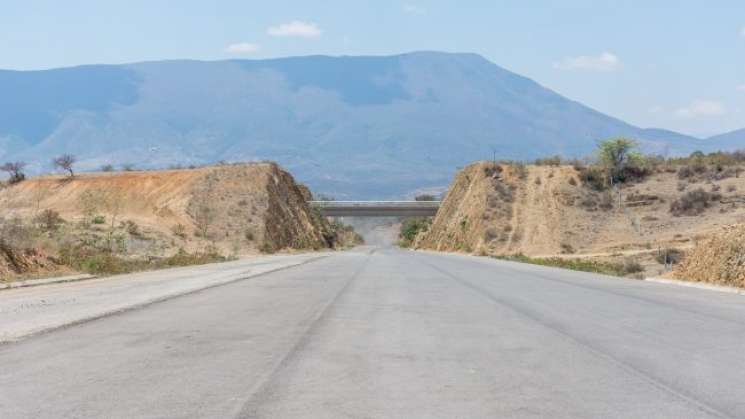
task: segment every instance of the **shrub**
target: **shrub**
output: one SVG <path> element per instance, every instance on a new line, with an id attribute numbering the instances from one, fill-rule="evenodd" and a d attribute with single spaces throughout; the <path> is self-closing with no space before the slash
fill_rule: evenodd
<path id="1" fill-rule="evenodd" d="M 534 164 L 540 166 L 559 166 L 562 164 L 562 160 L 561 156 L 557 155 L 554 156 L 545 158 L 540 158 L 535 160 Z"/>
<path id="2" fill-rule="evenodd" d="M 110 172 L 114 171 L 114 166 L 110 164 L 106 164 L 102 166 L 100 170 L 103 172 Z"/>
<path id="3" fill-rule="evenodd" d="M 490 164 L 483 168 L 485 176 L 494 177 L 503 171 L 503 168 L 498 164 Z"/>
<path id="4" fill-rule="evenodd" d="M 187 235 L 186 234 L 186 229 L 184 225 L 179 223 L 172 227 L 171 230 L 173 234 L 182 239 L 185 239 Z"/>
<path id="5" fill-rule="evenodd" d="M 124 227 L 128 234 L 135 237 L 142 237 L 142 232 L 141 232 L 138 224 L 133 221 L 129 220 L 128 219 L 125 223 L 124 221 Z"/>
<path id="6" fill-rule="evenodd" d="M 579 171 L 579 177 L 583 184 L 589 187 L 594 190 L 599 191 L 603 191 L 608 187 L 607 176 L 601 168 L 593 166 L 589 166 L 587 167 L 582 167 Z"/>
<path id="7" fill-rule="evenodd" d="M 522 162 L 515 162 L 511 164 L 514 167 L 516 175 L 521 179 L 525 179 L 526 178 L 528 174 L 526 165 Z"/>
<path id="8" fill-rule="evenodd" d="M 687 179 L 695 177 L 697 175 L 702 174 L 706 172 L 706 166 L 699 164 L 695 164 L 691 165 L 688 165 L 680 167 L 677 173 L 678 178 L 682 180 L 683 179 Z"/>
<path id="9" fill-rule="evenodd" d="M 661 250 L 654 259 L 659 263 L 664 265 L 671 264 L 675 264 L 679 263 L 682 259 L 684 254 L 681 250 L 674 248 L 667 248 Z"/>
<path id="10" fill-rule="evenodd" d="M 712 201 L 721 199 L 721 195 L 715 192 L 711 193 L 700 188 L 688 192 L 684 195 L 671 203 L 670 212 L 675 216 L 681 216 L 685 215 L 694 216 L 703 213 L 706 209 L 710 207 Z"/>
<path id="11" fill-rule="evenodd" d="M 488 243 L 498 238 L 499 236 L 499 232 L 495 229 L 491 227 L 485 230 L 484 235 L 484 240 L 487 244 Z"/>
<path id="12" fill-rule="evenodd" d="M 406 247 L 410 246 L 416 236 L 420 233 L 428 230 L 431 224 L 431 218 L 423 217 L 407 218 L 402 222 L 400 230 L 401 246 Z"/>
<path id="13" fill-rule="evenodd" d="M 639 273 L 644 271 L 643 266 L 638 262 L 630 258 L 626 258 L 620 266 L 621 268 L 621 272 L 625 275 Z"/>
<path id="14" fill-rule="evenodd" d="M 105 216 L 101 215 L 97 215 L 93 217 L 92 222 L 94 224 L 99 224 L 97 225 L 105 224 L 106 221 Z"/>
<path id="15" fill-rule="evenodd" d="M 58 212 L 51 209 L 45 209 L 35 217 L 34 222 L 38 224 L 42 230 L 47 231 L 54 231 L 58 229 L 60 225 L 65 222 L 60 216 Z"/>

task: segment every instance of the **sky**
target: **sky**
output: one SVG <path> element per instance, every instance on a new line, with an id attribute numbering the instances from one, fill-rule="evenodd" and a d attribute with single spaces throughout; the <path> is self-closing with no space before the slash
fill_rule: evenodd
<path id="1" fill-rule="evenodd" d="M 164 0 L 1 0 L 0 5 L 0 69 L 29 70 L 102 63 L 110 64 L 169 59 L 215 60 L 233 58 L 254 59 L 316 54 L 337 55 L 384 55 L 423 50 L 478 53 L 498 65 L 532 79 L 557 92 L 600 111 L 642 127 L 664 128 L 702 137 L 745 127 L 745 1 L 741 0 L 615 0 L 547 0 L 513 1 L 377 0 L 373 1 L 337 0 L 312 1 Z"/>

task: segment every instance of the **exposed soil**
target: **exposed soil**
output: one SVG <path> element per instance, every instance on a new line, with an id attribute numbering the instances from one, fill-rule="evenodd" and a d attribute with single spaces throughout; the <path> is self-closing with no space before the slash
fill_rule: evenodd
<path id="1" fill-rule="evenodd" d="M 49 176 L 34 178 L 0 190 L 0 219 L 10 220 L 16 218 L 29 221 L 48 210 L 56 211 L 65 222 L 60 230 L 47 235 L 66 235 L 65 240 L 79 242 L 105 238 L 109 234 L 120 236 L 127 256 L 160 257 L 172 255 L 180 249 L 195 253 L 209 247 L 218 249 L 220 253 L 237 255 L 286 250 L 320 249 L 344 246 L 350 238 L 349 231 L 340 231 L 308 206 L 308 189 L 296 183 L 290 174 L 273 163 L 255 163 L 206 167 L 198 169 L 81 174 L 71 178 L 63 176 Z M 57 249 L 46 249 L 52 256 Z"/>
<path id="2" fill-rule="evenodd" d="M 49 274 L 57 274 L 68 271 L 65 267 L 39 249 L 30 248 L 24 249 L 16 249 L 0 241 L 0 280 L 7 280 L 22 276 L 26 277 L 33 276 L 41 276 Z"/>
<path id="3" fill-rule="evenodd" d="M 687 256 L 676 268 L 673 273 L 674 277 L 687 280 L 705 282 L 729 286 L 745 287 L 745 224 L 726 228 L 697 243 Z"/>
<path id="4" fill-rule="evenodd" d="M 664 272 L 664 266 L 656 261 L 658 253 L 665 248 L 690 249 L 695 241 L 718 231 L 724 226 L 745 222 L 745 176 L 716 179 L 695 178 L 680 180 L 674 171 L 653 174 L 641 182 L 624 184 L 621 188 L 599 192 L 582 183 L 579 172 L 572 166 L 534 166 L 496 165 L 490 162 L 478 162 L 468 166 L 457 174 L 429 231 L 420 235 L 415 242 L 416 247 L 436 250 L 469 252 L 487 255 L 523 254 L 536 257 L 596 258 L 603 260 L 616 260 L 632 257 L 645 266 L 645 275 L 656 275 Z M 715 191 L 718 196 L 697 214 L 674 216 L 670 205 L 688 192 L 699 188 L 708 191 Z"/>

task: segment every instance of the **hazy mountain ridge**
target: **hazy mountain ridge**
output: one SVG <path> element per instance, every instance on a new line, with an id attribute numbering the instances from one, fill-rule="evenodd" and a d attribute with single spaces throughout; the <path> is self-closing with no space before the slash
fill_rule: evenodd
<path id="1" fill-rule="evenodd" d="M 735 148 L 745 143 L 730 137 L 705 141 L 665 130 L 641 129 L 595 111 L 475 55 L 421 52 L 394 56 L 374 57 L 295 57 L 269 60 L 187 61 L 150 62 L 117 66 L 88 66 L 36 72 L 0 72 L 0 91 L 12 93 L 0 98 L 0 159 L 23 159 L 42 169 L 53 155 L 68 151 L 79 156 L 83 168 L 95 168 L 106 163 L 133 163 L 141 167 L 210 162 L 265 159 L 276 160 L 317 191 L 341 197 L 395 197 L 417 188 L 447 184 L 457 167 L 476 159 L 491 158 L 493 147 L 500 158 L 529 159 L 550 154 L 581 156 L 591 152 L 598 139 L 620 135 L 638 138 L 647 151 L 673 154 L 688 153 L 697 149 Z"/>

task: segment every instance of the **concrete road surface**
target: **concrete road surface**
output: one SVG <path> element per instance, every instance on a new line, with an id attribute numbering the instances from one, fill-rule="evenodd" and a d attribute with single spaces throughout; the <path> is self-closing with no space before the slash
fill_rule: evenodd
<path id="1" fill-rule="evenodd" d="M 483 418 L 745 418 L 745 298 L 737 295 L 586 274 L 473 257 L 362 247 L 261 276 L 241 280 L 10 343 L 0 345 L 0 418 Z"/>

